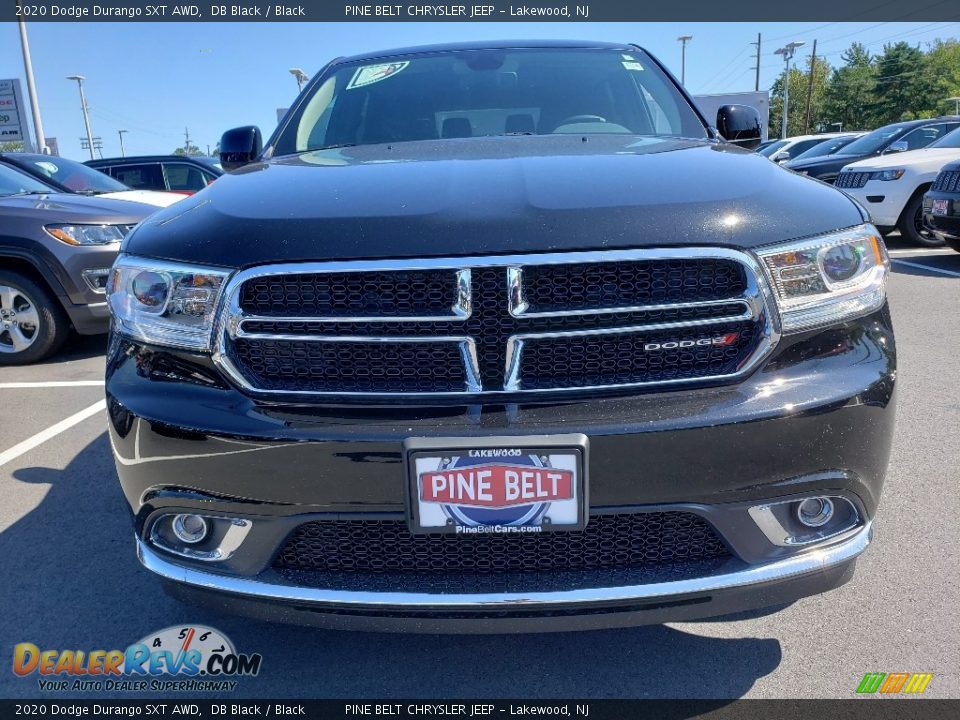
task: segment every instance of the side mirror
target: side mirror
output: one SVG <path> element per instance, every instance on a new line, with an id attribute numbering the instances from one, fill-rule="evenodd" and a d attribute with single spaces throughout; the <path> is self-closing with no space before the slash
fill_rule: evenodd
<path id="1" fill-rule="evenodd" d="M 771 159 L 778 163 L 785 162 L 791 158 L 789 151 L 780 151 L 774 155 Z"/>
<path id="2" fill-rule="evenodd" d="M 907 151 L 909 147 L 907 142 L 904 140 L 897 140 L 892 143 L 884 152 L 883 154 L 893 153 L 897 153 Z"/>
<path id="3" fill-rule="evenodd" d="M 262 149 L 262 137 L 259 128 L 255 126 L 245 126 L 226 131 L 221 137 L 220 146 L 220 162 L 225 171 L 231 171 L 239 168 L 257 159 Z"/>
<path id="4" fill-rule="evenodd" d="M 718 108 L 716 127 L 722 137 L 729 142 L 739 145 L 748 149 L 755 149 L 762 140 L 762 126 L 759 112 L 754 107 L 743 105 L 725 105 Z"/>

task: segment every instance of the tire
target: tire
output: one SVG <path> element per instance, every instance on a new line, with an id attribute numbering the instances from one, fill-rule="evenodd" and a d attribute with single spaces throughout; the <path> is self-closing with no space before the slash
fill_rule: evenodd
<path id="1" fill-rule="evenodd" d="M 14 272 L 0 270 L 0 366 L 23 365 L 37 362 L 55 353 L 63 344 L 68 337 L 70 324 L 60 304 L 47 289 L 28 277 Z"/>
<path id="2" fill-rule="evenodd" d="M 960 253 L 960 238 L 944 238 L 945 244 L 956 252 Z"/>
<path id="3" fill-rule="evenodd" d="M 897 226 L 902 236 L 914 243 L 926 247 L 943 247 L 944 241 L 922 227 L 922 208 L 923 192 L 917 192 L 908 203 L 903 212 Z"/>

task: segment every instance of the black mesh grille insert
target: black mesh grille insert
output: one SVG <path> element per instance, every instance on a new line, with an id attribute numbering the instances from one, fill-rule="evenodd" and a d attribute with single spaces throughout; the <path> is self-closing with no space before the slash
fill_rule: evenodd
<path id="1" fill-rule="evenodd" d="M 870 172 L 841 172 L 838 176 L 835 182 L 836 187 L 849 189 L 851 188 L 856 189 L 863 188 L 866 184 L 870 176 Z"/>
<path id="2" fill-rule="evenodd" d="M 465 389 L 466 376 L 458 344 L 454 342 L 424 343 L 331 342 L 248 339 L 239 338 L 233 341 L 233 351 L 248 377 L 256 386 L 267 390 L 369 392 L 400 392 L 461 391 Z"/>
<path id="3" fill-rule="evenodd" d="M 625 384 L 641 377 L 648 381 L 664 381 L 733 374 L 756 341 L 756 326 L 750 322 L 635 334 L 582 336 L 533 340 L 525 342 L 521 364 L 521 385 L 523 389 Z"/>
<path id="4" fill-rule="evenodd" d="M 227 351 L 239 371 L 253 387 L 267 391 L 392 393 L 396 392 L 463 393 L 468 387 L 464 357 L 456 342 L 403 342 L 398 339 L 471 338 L 476 355 L 476 372 L 483 391 L 503 391 L 507 382 L 507 350 L 511 336 L 613 329 L 674 323 L 705 322 L 709 324 L 658 333 L 525 341 L 521 390 L 565 389 L 609 384 L 628 385 L 665 380 L 695 379 L 734 372 L 752 354 L 760 339 L 754 320 L 738 321 L 752 311 L 742 298 L 748 290 L 747 268 L 734 259 L 705 257 L 523 266 L 523 288 L 530 312 L 570 312 L 556 317 L 511 316 L 507 266 L 470 267 L 472 308 L 466 320 L 448 317 L 456 300 L 457 271 L 385 271 L 288 274 L 250 279 L 240 289 L 242 311 L 259 315 L 264 319 L 242 321 L 243 337 L 227 341 Z M 721 332 L 738 331 L 738 341 L 728 347 L 657 353 L 655 357 L 642 349 L 651 339 L 677 340 L 713 338 Z M 333 342 L 298 339 L 305 336 L 384 338 L 387 342 Z M 387 317 L 420 316 L 421 320 L 363 322 L 357 319 L 376 315 Z M 638 307 L 704 302 L 700 305 L 647 310 Z M 588 313 L 578 311 L 600 309 L 612 312 Z M 322 322 L 317 317 L 342 319 Z"/>
<path id="5" fill-rule="evenodd" d="M 275 560 L 274 567 L 280 569 L 340 572 L 388 573 L 395 572 L 481 574 L 639 567 L 672 564 L 728 556 L 729 552 L 712 527 L 698 515 L 680 512 L 654 512 L 646 513 L 607 514 L 592 516 L 585 530 L 509 535 L 412 535 L 403 520 L 336 520 L 305 523 L 293 532 Z"/>
<path id="6" fill-rule="evenodd" d="M 960 170 L 944 170 L 939 173 L 932 187 L 932 191 L 945 192 L 956 192 L 960 191 Z"/>
<path id="7" fill-rule="evenodd" d="M 723 300 L 741 295 L 747 288 L 745 270 L 739 262 L 723 259 L 673 259 L 653 261 L 592 263 L 532 266 L 523 270 L 524 294 L 532 312 L 564 311 L 575 309 L 610 308 L 685 302 Z"/>
<path id="8" fill-rule="evenodd" d="M 240 299 L 241 309 L 250 314 L 273 316 L 326 316 L 335 317 L 449 315 L 457 297 L 456 272 L 451 270 L 381 272 L 375 271 L 290 274 L 267 276 L 252 279 L 244 283 Z"/>

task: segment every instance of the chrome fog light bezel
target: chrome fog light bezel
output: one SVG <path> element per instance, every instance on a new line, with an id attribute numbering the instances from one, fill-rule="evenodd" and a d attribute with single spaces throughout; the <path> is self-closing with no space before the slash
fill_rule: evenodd
<path id="1" fill-rule="evenodd" d="M 861 514 L 856 504 L 848 498 L 836 495 L 812 494 L 805 496 L 752 506 L 748 510 L 749 515 L 771 543 L 780 547 L 804 547 L 827 541 L 833 541 L 846 535 L 862 526 Z M 831 510 L 829 517 L 823 522 L 814 526 L 808 525 L 799 519 L 799 507 L 805 502 L 813 499 L 824 500 L 829 503 Z M 800 526 L 798 533 L 784 524 L 791 521 Z M 837 514 L 839 510 L 846 510 L 845 517 Z"/>
<path id="2" fill-rule="evenodd" d="M 149 535 L 149 544 L 161 550 L 185 558 L 207 562 L 223 562 L 233 557 L 244 541 L 252 527 L 252 521 L 244 518 L 188 513 L 168 512 L 159 516 L 151 523 Z M 175 544 L 165 537 L 162 528 L 169 526 L 168 532 L 173 532 L 173 524 L 183 515 L 196 515 L 204 521 L 207 531 L 202 539 L 189 543 L 174 535 L 180 544 Z"/>

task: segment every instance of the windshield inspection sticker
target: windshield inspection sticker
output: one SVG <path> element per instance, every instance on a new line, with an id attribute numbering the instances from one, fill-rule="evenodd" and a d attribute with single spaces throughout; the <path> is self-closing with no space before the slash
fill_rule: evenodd
<path id="1" fill-rule="evenodd" d="M 622 64 L 625 69 L 635 71 L 643 71 L 643 66 L 638 62 L 632 61 L 634 62 L 623 61 Z"/>
<path id="2" fill-rule="evenodd" d="M 347 90 L 366 86 L 384 80 L 397 74 L 403 70 L 409 65 L 409 61 L 404 61 L 400 62 L 388 63 L 361 67 L 357 69 L 346 88 Z"/>

